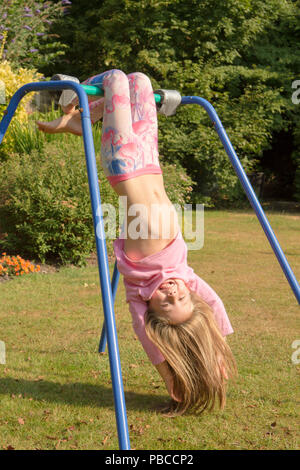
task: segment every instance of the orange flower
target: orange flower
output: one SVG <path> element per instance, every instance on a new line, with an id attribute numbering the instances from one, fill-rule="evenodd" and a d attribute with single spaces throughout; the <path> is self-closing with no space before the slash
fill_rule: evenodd
<path id="1" fill-rule="evenodd" d="M 3 253 L 0 259 L 0 275 L 2 276 L 6 274 L 10 276 L 15 275 L 20 275 L 29 274 L 32 272 L 40 272 L 40 266 L 38 265 L 36 266 L 28 260 L 25 260 L 18 255 L 16 256 L 10 256 Z"/>

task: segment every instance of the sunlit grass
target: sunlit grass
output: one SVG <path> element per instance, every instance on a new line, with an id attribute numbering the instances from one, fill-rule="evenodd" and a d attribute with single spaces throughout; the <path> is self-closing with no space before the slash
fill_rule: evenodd
<path id="1" fill-rule="evenodd" d="M 132 329 L 123 284 L 119 285 L 116 302 L 116 318 L 128 416 L 131 446 L 136 449 L 297 449 L 299 444 L 299 365 L 292 363 L 292 342 L 299 337 L 299 306 L 255 216 L 249 209 L 249 213 L 205 211 L 205 237 L 203 250 L 189 252 L 189 262 L 197 274 L 208 282 L 223 299 L 235 331 L 228 339 L 238 363 L 239 377 L 229 387 L 227 405 L 224 412 L 205 413 L 201 416 L 187 415 L 171 419 L 163 417 L 157 410 L 160 404 L 168 401 L 167 393 L 157 373 L 148 360 Z M 34 274 L 0 284 L 0 339 L 6 344 L 6 364 L 0 366 L 0 449 L 11 447 L 18 449 L 117 449 L 118 445 L 108 357 L 97 353 L 103 315 L 97 268 L 92 266 L 85 268 L 62 268 L 58 273 Z M 269 220 L 298 279 L 300 278 L 300 215 L 269 214 Z"/>

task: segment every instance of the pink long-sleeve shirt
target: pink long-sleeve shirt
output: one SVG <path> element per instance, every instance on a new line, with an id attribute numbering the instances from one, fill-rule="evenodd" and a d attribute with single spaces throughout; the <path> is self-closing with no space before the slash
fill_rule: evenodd
<path id="1" fill-rule="evenodd" d="M 132 317 L 134 330 L 151 362 L 156 365 L 164 361 L 164 357 L 158 349 L 148 337 L 145 331 L 145 314 L 147 310 L 147 301 L 151 299 L 152 295 L 163 282 L 170 278 L 183 280 L 191 291 L 195 292 L 212 308 L 216 322 L 223 336 L 231 334 L 233 330 L 223 304 L 221 300 L 211 287 L 203 280 L 194 273 L 193 269 L 187 265 L 187 246 L 182 237 L 180 232 L 175 239 L 161 251 L 138 260 L 133 260 L 126 256 L 124 249 L 124 239 L 117 239 L 114 243 L 114 249 L 119 272 L 123 275 L 126 292 L 126 297 Z"/>

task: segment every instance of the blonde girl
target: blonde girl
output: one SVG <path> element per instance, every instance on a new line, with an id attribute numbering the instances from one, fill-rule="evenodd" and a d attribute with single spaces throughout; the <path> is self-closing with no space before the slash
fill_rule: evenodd
<path id="1" fill-rule="evenodd" d="M 182 237 L 174 209 L 166 193 L 158 155 L 156 106 L 150 79 L 141 73 L 127 75 L 119 70 L 111 70 L 86 80 L 87 84 L 102 83 L 105 97 L 89 102 L 92 124 L 103 117 L 101 151 L 101 162 L 106 176 L 117 194 L 126 198 L 126 222 L 122 235 L 113 243 L 119 271 L 123 275 L 127 300 L 132 317 L 134 329 L 147 355 L 160 374 L 172 399 L 172 412 L 180 415 L 190 408 L 196 411 L 211 410 L 218 401 L 222 409 L 225 405 L 227 380 L 235 374 L 235 362 L 231 351 L 224 338 L 233 331 L 222 301 L 208 284 L 198 276 L 187 263 L 187 247 Z M 80 113 L 75 107 L 77 102 L 75 98 L 72 103 L 63 109 L 65 113 L 62 117 L 49 123 L 37 122 L 39 130 L 50 133 L 69 132 L 82 135 Z M 137 231 L 131 230 L 132 223 L 139 212 L 140 236 L 136 237 Z"/>

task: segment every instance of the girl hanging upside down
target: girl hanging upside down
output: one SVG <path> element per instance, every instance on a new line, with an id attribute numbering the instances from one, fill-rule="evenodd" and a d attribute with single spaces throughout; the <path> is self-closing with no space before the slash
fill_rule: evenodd
<path id="1" fill-rule="evenodd" d="M 149 358 L 160 374 L 172 399 L 172 411 L 180 415 L 189 409 L 201 411 L 213 408 L 218 398 L 221 409 L 225 406 L 227 380 L 236 374 L 235 360 L 224 338 L 233 331 L 222 301 L 208 284 L 194 273 L 187 263 L 187 247 L 182 237 L 174 208 L 166 193 L 158 156 L 156 105 L 150 79 L 141 73 L 126 75 L 120 70 L 110 70 L 83 82 L 90 85 L 103 82 L 104 98 L 91 99 L 89 104 L 92 124 L 103 117 L 101 161 L 106 176 L 117 194 L 127 198 L 126 224 L 122 236 L 113 243 L 119 272 L 123 274 L 127 300 L 133 321 L 133 327 Z M 49 123 L 37 122 L 39 129 L 47 133 L 70 132 L 77 135 L 82 135 L 80 111 L 75 108 L 78 98 L 62 110 L 66 113 L 62 117 Z M 142 237 L 138 238 L 131 233 L 129 228 L 138 207 L 143 207 Z"/>

